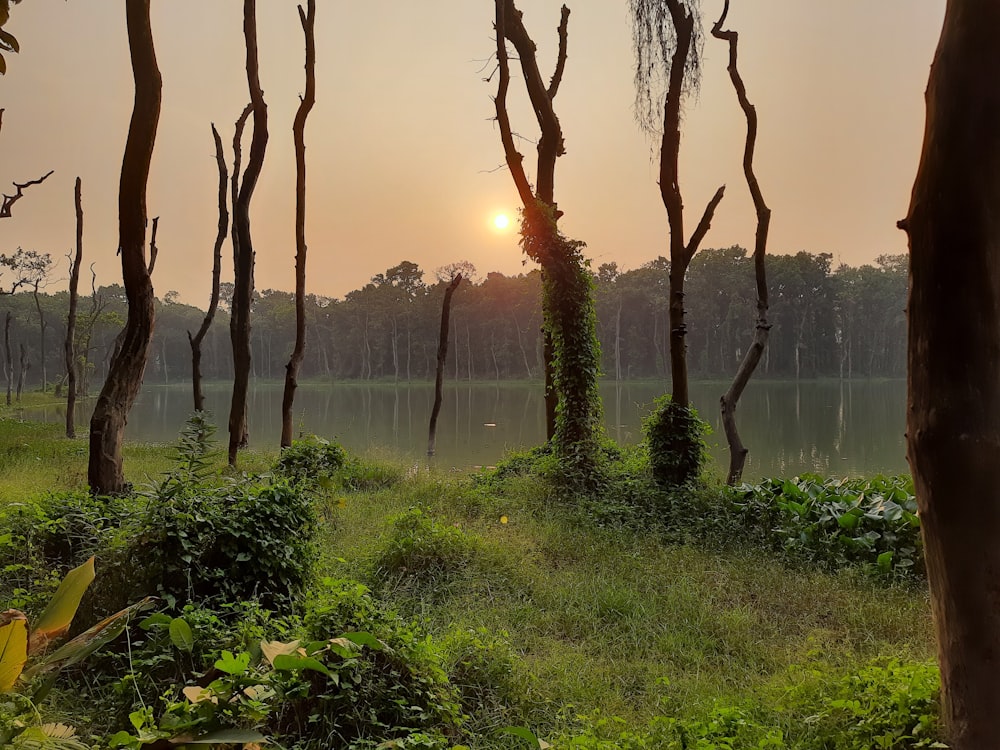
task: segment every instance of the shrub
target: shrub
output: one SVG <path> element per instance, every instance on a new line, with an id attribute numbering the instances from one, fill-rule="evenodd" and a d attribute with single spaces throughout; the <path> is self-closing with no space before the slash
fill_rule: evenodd
<path id="1" fill-rule="evenodd" d="M 393 529 L 388 544 L 378 559 L 377 566 L 381 572 L 415 579 L 424 583 L 440 577 L 448 577 L 460 570 L 471 560 L 475 543 L 458 528 L 438 522 L 424 509 L 412 508 L 392 520 Z"/>
<path id="2" fill-rule="evenodd" d="M 681 485 L 697 480 L 708 459 L 705 437 L 709 431 L 708 425 L 698 417 L 696 410 L 676 404 L 669 395 L 657 400 L 653 412 L 642 422 L 648 446 L 650 464 L 654 478 L 661 487 L 672 487 Z"/>
<path id="3" fill-rule="evenodd" d="M 303 481 L 313 483 L 326 483 L 339 471 L 344 467 L 347 461 L 347 455 L 341 445 L 313 436 L 305 439 L 293 441 L 291 446 L 283 449 L 274 467 L 275 473 L 295 481 Z"/>

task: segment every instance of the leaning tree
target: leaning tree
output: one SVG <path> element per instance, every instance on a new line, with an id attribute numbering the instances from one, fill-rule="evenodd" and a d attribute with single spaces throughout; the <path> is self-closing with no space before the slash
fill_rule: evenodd
<path id="1" fill-rule="evenodd" d="M 556 453 L 569 465 L 586 470 L 593 465 L 601 422 L 601 408 L 597 385 L 600 361 L 591 275 L 581 254 L 585 243 L 564 237 L 557 223 L 562 214 L 555 200 L 555 169 L 557 158 L 565 153 L 563 134 L 554 106 L 567 59 L 569 9 L 563 5 L 558 30 L 559 45 L 555 69 L 547 86 L 543 80 L 536 57 L 536 47 L 523 24 L 522 15 L 512 0 L 495 0 L 495 17 L 498 88 L 495 100 L 496 116 L 507 165 L 522 203 L 521 246 L 527 256 L 541 265 L 543 276 L 543 323 L 546 340 L 546 361 L 551 363 L 551 391 L 556 395 L 555 424 L 550 436 Z M 505 101 L 511 79 L 507 42 L 516 50 L 526 88 L 540 129 L 537 151 L 536 184 L 531 186 L 523 165 L 523 156 L 517 149 Z"/>
<path id="2" fill-rule="evenodd" d="M 907 434 L 908 456 L 918 500 L 941 675 L 943 708 L 951 748 L 963 750 L 1000 747 L 1000 516 L 1000 211 L 1000 89 L 995 82 L 1000 65 L 1000 4 L 987 0 L 949 0 L 926 92 L 926 119 L 923 145 L 907 216 L 898 224 L 908 233 L 910 253 Z"/>
<path id="3" fill-rule="evenodd" d="M 156 60 L 150 21 L 150 0 L 126 0 L 126 19 L 134 81 L 134 106 L 123 158 L 119 192 L 119 249 L 128 308 L 127 320 L 91 419 L 88 476 L 91 491 L 97 494 L 119 493 L 126 488 L 122 463 L 122 445 L 127 417 L 140 388 L 154 325 L 154 294 L 145 254 L 147 214 L 146 207 L 146 190 L 160 110 L 162 81 Z"/>

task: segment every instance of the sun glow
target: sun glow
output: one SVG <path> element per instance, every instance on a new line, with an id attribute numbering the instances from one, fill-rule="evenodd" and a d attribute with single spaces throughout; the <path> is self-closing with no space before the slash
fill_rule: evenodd
<path id="1" fill-rule="evenodd" d="M 508 228 L 510 224 L 510 220 L 507 215 L 502 213 L 495 216 L 492 221 L 494 227 L 498 230 L 504 230 Z"/>

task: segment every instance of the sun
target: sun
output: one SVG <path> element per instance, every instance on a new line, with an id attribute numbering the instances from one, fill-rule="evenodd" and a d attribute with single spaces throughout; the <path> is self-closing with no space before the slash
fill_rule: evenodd
<path id="1" fill-rule="evenodd" d="M 502 213 L 495 215 L 492 221 L 494 227 L 498 230 L 503 230 L 507 229 L 510 224 L 510 218 L 505 214 Z"/>

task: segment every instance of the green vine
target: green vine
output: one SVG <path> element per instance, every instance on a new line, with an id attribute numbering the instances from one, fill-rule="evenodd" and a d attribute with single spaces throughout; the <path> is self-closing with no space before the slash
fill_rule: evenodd
<path id="1" fill-rule="evenodd" d="M 582 254 L 585 242 L 568 239 L 557 229 L 555 209 L 538 200 L 531 209 L 522 212 L 521 247 L 527 256 L 541 265 L 543 272 L 543 327 L 553 343 L 554 387 L 558 397 L 554 446 L 557 456 L 565 465 L 566 475 L 586 479 L 595 469 L 600 435 L 602 410 L 598 389 L 600 366 L 600 348 L 596 332 L 596 315 L 593 293 L 593 280 Z"/>
<path id="2" fill-rule="evenodd" d="M 707 460 L 707 446 L 704 439 L 710 430 L 708 424 L 701 419 L 693 408 L 680 405 L 668 395 L 657 399 L 654 410 L 644 421 L 643 425 L 649 450 L 650 463 L 654 479 L 660 486 L 667 487 L 677 486 L 697 479 Z"/>

